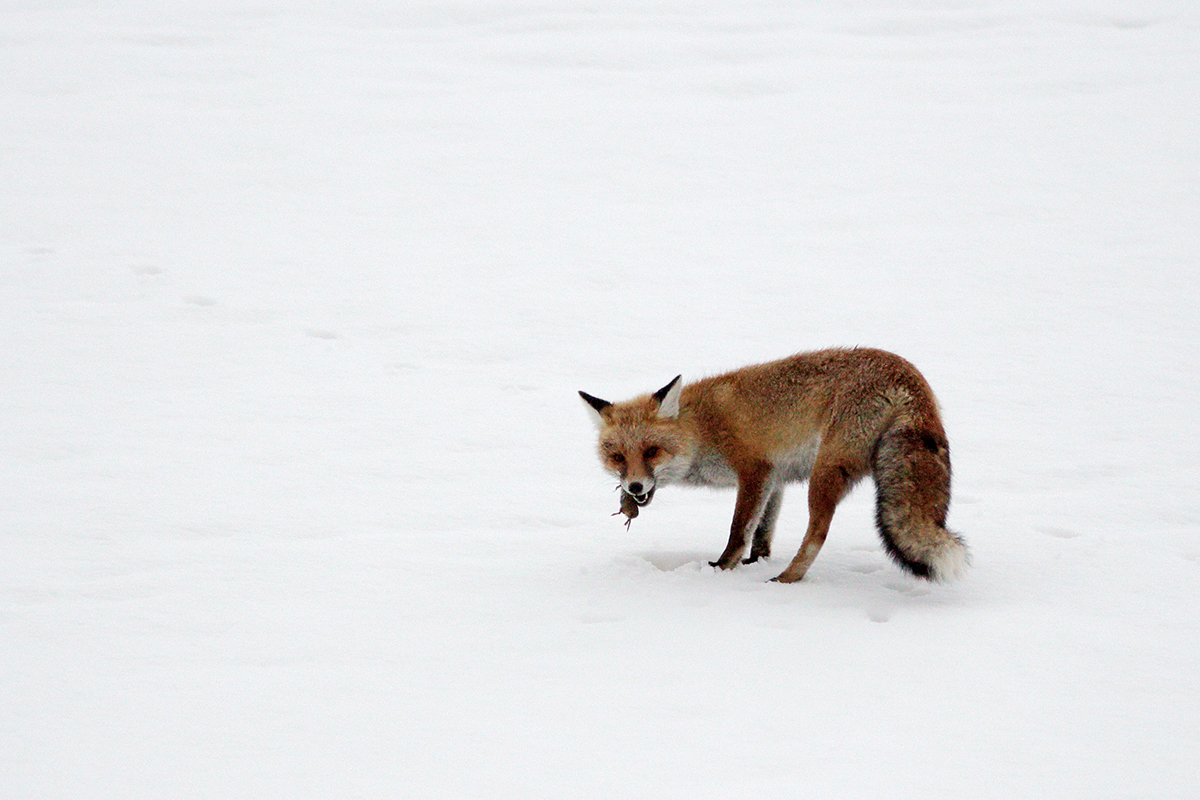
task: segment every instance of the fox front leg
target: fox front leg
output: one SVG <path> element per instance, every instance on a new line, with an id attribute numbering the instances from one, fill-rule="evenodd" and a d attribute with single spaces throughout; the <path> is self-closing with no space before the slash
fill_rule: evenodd
<path id="1" fill-rule="evenodd" d="M 739 483 L 733 519 L 731 524 L 729 540 L 723 554 L 715 561 L 709 562 L 711 566 L 726 570 L 738 564 L 746 548 L 748 537 L 753 534 L 763 517 L 768 500 L 772 495 L 770 483 L 771 465 L 764 462 L 756 464 L 739 474 Z"/>
<path id="2" fill-rule="evenodd" d="M 782 497 L 782 489 L 780 488 L 770 493 L 760 520 L 755 529 L 749 557 L 743 560 L 742 564 L 750 564 L 770 557 L 774 528 L 779 515 Z"/>

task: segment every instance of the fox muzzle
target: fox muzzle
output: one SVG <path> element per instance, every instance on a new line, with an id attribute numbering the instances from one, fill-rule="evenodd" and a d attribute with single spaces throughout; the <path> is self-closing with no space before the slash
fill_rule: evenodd
<path id="1" fill-rule="evenodd" d="M 635 481 L 626 486 L 622 486 L 622 491 L 631 497 L 636 504 L 640 506 L 644 506 L 649 504 L 654 494 L 656 488 L 652 483 L 647 489 L 644 483 Z"/>

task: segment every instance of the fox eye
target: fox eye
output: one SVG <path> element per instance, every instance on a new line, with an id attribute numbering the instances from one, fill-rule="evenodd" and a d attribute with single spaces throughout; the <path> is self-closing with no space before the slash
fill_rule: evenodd
<path id="1" fill-rule="evenodd" d="M 649 460 L 655 458 L 660 452 L 660 448 L 656 446 L 651 446 L 646 448 L 643 454 L 644 459 Z"/>
<path id="2" fill-rule="evenodd" d="M 625 463 L 625 458 L 623 454 L 617 453 L 613 453 L 610 457 L 613 462 L 619 464 Z"/>

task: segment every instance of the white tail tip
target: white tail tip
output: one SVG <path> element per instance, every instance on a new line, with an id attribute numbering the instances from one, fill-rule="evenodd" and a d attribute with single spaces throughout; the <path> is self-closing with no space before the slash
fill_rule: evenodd
<path id="1" fill-rule="evenodd" d="M 955 540 L 933 557 L 930 562 L 931 573 L 934 580 L 941 583 L 948 583 L 960 579 L 966 572 L 969 566 L 969 556 L 966 546 L 960 541 Z"/>

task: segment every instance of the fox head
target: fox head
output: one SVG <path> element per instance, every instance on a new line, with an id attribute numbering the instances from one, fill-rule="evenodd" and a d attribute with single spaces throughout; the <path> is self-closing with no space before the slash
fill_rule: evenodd
<path id="1" fill-rule="evenodd" d="M 648 505 L 658 484 L 671 480 L 690 460 L 694 445 L 679 423 L 681 375 L 655 393 L 616 404 L 579 391 L 599 431 L 599 453 L 603 466 L 619 478 L 622 490 L 639 505 Z"/>

